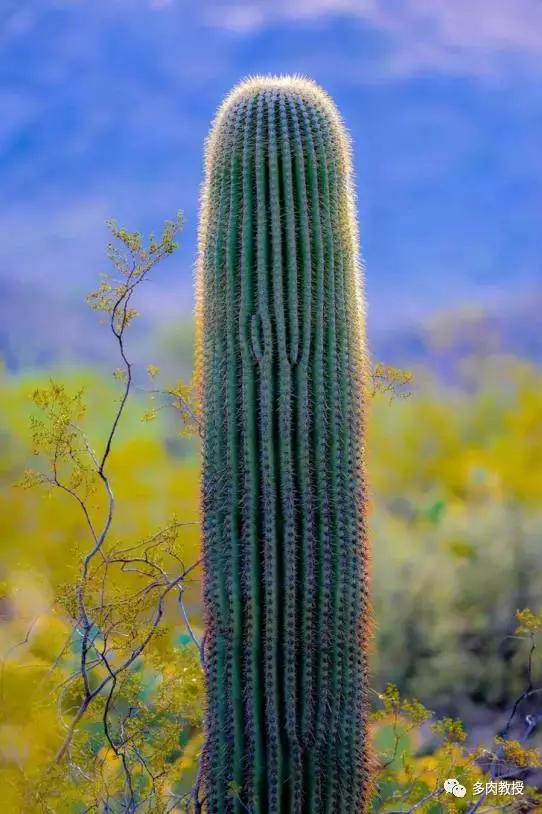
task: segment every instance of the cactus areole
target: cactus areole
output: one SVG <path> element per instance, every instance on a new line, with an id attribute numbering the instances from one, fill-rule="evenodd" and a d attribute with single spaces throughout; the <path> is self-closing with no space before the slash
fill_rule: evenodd
<path id="1" fill-rule="evenodd" d="M 237 86 L 221 106 L 208 139 L 202 200 L 197 278 L 197 376 L 201 393 L 203 446 L 202 506 L 206 632 L 204 657 L 208 700 L 198 810 L 218 814 L 321 814 L 358 814 L 367 808 L 371 776 L 367 729 L 369 609 L 364 434 L 365 342 L 361 279 L 349 141 L 335 105 L 315 83 L 296 77 L 256 77 Z"/>

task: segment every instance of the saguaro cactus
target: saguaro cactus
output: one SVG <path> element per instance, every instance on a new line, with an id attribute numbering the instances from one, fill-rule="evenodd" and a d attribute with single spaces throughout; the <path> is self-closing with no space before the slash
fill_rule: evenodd
<path id="1" fill-rule="evenodd" d="M 371 775 L 367 733 L 368 554 L 365 509 L 364 440 L 364 325 L 349 142 L 335 105 L 315 83 L 295 77 L 257 77 L 236 87 L 220 108 L 208 141 L 201 213 L 197 286 L 198 342 L 197 363 L 202 403 L 203 447 L 202 496 L 206 625 L 205 658 L 208 704 L 202 771 L 202 810 L 218 814 L 249 812 L 257 814 L 359 814 L 366 806 Z"/>

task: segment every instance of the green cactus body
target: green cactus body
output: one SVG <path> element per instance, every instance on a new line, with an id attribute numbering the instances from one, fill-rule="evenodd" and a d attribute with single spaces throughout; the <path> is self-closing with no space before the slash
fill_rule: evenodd
<path id="1" fill-rule="evenodd" d="M 334 104 L 314 83 L 296 77 L 253 78 L 237 87 L 222 105 L 209 137 L 202 204 L 197 285 L 197 364 L 202 403 L 203 457 L 202 497 L 206 620 L 205 667 L 208 695 L 206 741 L 202 758 L 204 810 L 214 814 L 250 812 L 257 814 L 359 814 L 368 804 L 371 774 L 367 732 L 367 648 L 370 632 L 364 460 L 364 412 L 365 348 L 360 270 L 348 139 Z"/>

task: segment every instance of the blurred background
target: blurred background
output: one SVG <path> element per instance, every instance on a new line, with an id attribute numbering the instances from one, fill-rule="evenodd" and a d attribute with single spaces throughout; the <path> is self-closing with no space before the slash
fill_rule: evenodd
<path id="1" fill-rule="evenodd" d="M 32 462 L 29 394 L 52 377 L 87 393 L 90 437 L 102 437 L 115 405 L 115 344 L 83 300 L 106 267 L 107 217 L 146 234 L 183 209 L 186 221 L 179 250 L 142 289 L 137 302 L 142 315 L 130 331 L 130 352 L 137 365 L 158 364 L 166 377 L 191 379 L 193 273 L 204 138 L 217 106 L 234 83 L 254 73 L 300 73 L 316 79 L 336 100 L 353 139 L 368 310 L 368 331 L 372 360 L 414 372 L 407 398 L 375 396 L 370 441 L 376 619 L 374 686 L 391 681 L 435 710 L 464 718 L 475 741 L 494 734 L 525 682 L 528 648 L 513 637 L 516 609 L 542 605 L 542 56 L 542 7 L 538 0 L 221 0 L 2 0 L 0 7 L 0 354 L 4 363 L 0 417 L 1 644 L 6 686 L 28 687 L 52 660 L 63 630 L 47 615 L 58 589 L 73 578 L 82 525 L 75 511 L 32 490 L 20 491 L 11 486 Z M 141 422 L 142 402 L 137 396 L 120 437 L 114 467 L 122 502 L 118 524 L 122 534 L 144 533 L 172 512 L 194 522 L 198 513 L 197 442 L 179 437 L 176 421 L 165 413 L 151 424 Z M 3 761 L 21 767 L 43 759 L 54 737 L 46 716 L 31 747 L 23 736 L 30 712 L 22 692 L 16 705 L 3 714 Z M 11 651 L 32 619 L 48 618 L 22 649 Z M 190 530 L 184 539 L 187 560 L 198 555 L 198 531 Z M 198 590 L 193 588 L 188 606 L 199 623 Z"/>
<path id="2" fill-rule="evenodd" d="M 0 23 L 2 119 L 1 123 L 0 346 L 9 369 L 71 356 L 97 362 L 104 352 L 80 300 L 103 266 L 104 222 L 109 216 L 146 233 L 181 208 L 187 217 L 182 253 L 157 283 L 147 287 L 144 310 L 153 340 L 191 314 L 193 265 L 203 142 L 219 101 L 240 78 L 259 72 L 296 72 L 312 76 L 335 97 L 354 141 L 360 217 L 369 301 L 369 325 L 375 354 L 409 359 L 425 353 L 425 326 L 444 310 L 458 319 L 484 310 L 504 348 L 535 359 L 541 352 L 540 310 L 542 157 L 539 147 L 542 128 L 542 11 L 538 0 L 294 0 L 219 2 L 215 0 L 39 0 L 32 2 L 2 0 Z M 51 316 L 62 331 L 50 331 Z"/>

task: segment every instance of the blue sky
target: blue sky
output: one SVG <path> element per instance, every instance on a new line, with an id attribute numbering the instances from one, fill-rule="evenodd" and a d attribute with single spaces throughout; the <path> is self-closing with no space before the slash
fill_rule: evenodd
<path id="1" fill-rule="evenodd" d="M 147 231 L 181 208 L 186 212 L 186 230 L 181 251 L 157 281 L 148 287 L 142 307 L 158 318 L 170 319 L 192 308 L 192 279 L 203 140 L 217 105 L 231 86 L 248 74 L 295 72 L 312 76 L 335 97 L 354 140 L 360 220 L 370 319 L 377 327 L 422 320 L 427 314 L 472 303 L 502 307 L 540 291 L 542 256 L 542 4 L 537 0 L 286 0 L 222 2 L 215 0 L 3 0 L 0 9 L 0 208 L 0 287 L 4 292 L 4 312 L 23 307 L 25 300 L 51 299 L 69 310 L 104 268 L 105 220 L 112 215 L 127 226 Z"/>

